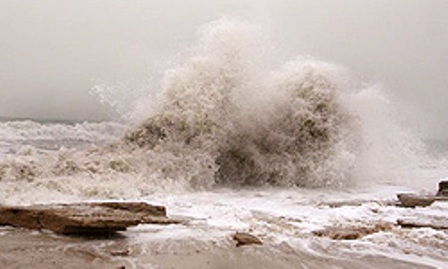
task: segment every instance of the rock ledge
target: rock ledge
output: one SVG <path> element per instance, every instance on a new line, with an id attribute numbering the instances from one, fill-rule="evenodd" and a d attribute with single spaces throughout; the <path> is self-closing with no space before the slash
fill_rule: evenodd
<path id="1" fill-rule="evenodd" d="M 141 223 L 168 224 L 179 223 L 179 221 L 167 219 L 165 207 L 161 206 L 156 206 L 141 202 L 100 202 L 98 203 L 58 204 L 23 206 L 0 206 L 0 225 L 7 225 L 31 229 L 47 229 L 59 234 L 100 235 L 109 235 L 119 231 L 126 230 L 126 227 L 135 226 Z"/>

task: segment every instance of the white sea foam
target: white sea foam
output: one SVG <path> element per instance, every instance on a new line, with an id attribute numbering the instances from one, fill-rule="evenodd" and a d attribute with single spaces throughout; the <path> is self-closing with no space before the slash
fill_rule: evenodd
<path id="1" fill-rule="evenodd" d="M 126 124 L 115 122 L 101 122 L 95 123 L 89 122 L 68 124 L 58 123 L 41 123 L 29 120 L 24 121 L 10 121 L 0 122 L 0 155 L 11 155 L 15 154 L 22 155 L 29 155 L 34 151 L 46 152 L 58 150 L 62 148 L 74 148 L 81 149 L 103 144 L 119 138 L 122 136 L 126 128 Z"/>
<path id="2" fill-rule="evenodd" d="M 379 86 L 359 87 L 344 68 L 307 57 L 299 57 L 278 68 L 273 68 L 268 59 L 273 55 L 261 27 L 251 23 L 230 19 L 222 19 L 200 28 L 200 43 L 185 62 L 167 71 L 157 105 L 148 110 L 152 111 L 142 123 L 128 129 L 123 139 L 112 141 L 123 132 L 124 125 L 112 123 L 88 123 L 72 125 L 52 124 L 41 124 L 29 121 L 1 123 L 2 140 L 29 141 L 36 139 L 56 140 L 71 139 L 91 141 L 111 141 L 106 145 L 77 150 L 69 147 L 52 153 L 41 152 L 28 148 L 17 150 L 18 154 L 4 157 L 0 162 L 0 180 L 3 202 L 33 202 L 50 199 L 117 198 L 139 197 L 162 190 L 210 189 L 219 186 L 261 186 L 270 185 L 284 187 L 343 187 L 370 182 L 399 182 L 417 171 L 426 158 L 419 141 L 395 123 L 390 103 Z"/>
<path id="3" fill-rule="evenodd" d="M 443 266 L 447 261 L 442 249 L 446 249 L 448 240 L 445 233 L 427 229 L 412 231 L 397 228 L 367 236 L 358 241 L 337 241 L 312 237 L 312 231 L 329 226 L 365 226 L 383 223 L 393 225 L 397 218 L 417 215 L 422 217 L 446 215 L 446 207 L 436 203 L 424 211 L 382 206 L 376 203 L 331 208 L 321 203 L 337 200 L 392 199 L 398 191 L 411 190 L 411 188 L 384 186 L 384 184 L 409 184 L 414 190 L 430 186 L 434 191 L 437 174 L 448 170 L 446 163 L 429 161 L 419 140 L 395 123 L 392 104 L 378 85 L 359 87 L 344 68 L 308 57 L 299 57 L 278 68 L 273 68 L 266 53 L 271 51 L 265 47 L 266 37 L 257 25 L 236 20 L 222 19 L 201 28 L 200 44 L 186 62 L 166 72 L 159 100 L 143 122 L 129 128 L 124 136 L 124 125 L 112 123 L 66 125 L 58 124 L 41 124 L 29 121 L 0 123 L 1 147 L 7 148 L 18 141 L 44 140 L 51 141 L 64 140 L 109 141 L 83 149 L 69 147 L 49 152 L 37 150 L 29 145 L 0 158 L 0 204 L 26 204 L 106 199 L 143 200 L 166 205 L 170 214 L 192 218 L 189 226 L 175 226 L 154 233 L 148 226 L 140 226 L 129 231 L 130 242 L 145 250 L 154 246 L 147 242 L 203 238 L 223 244 L 227 235 L 236 230 L 253 231 L 278 250 L 280 245 L 307 252 L 317 256 L 350 260 L 351 254 L 360 257 L 366 254 L 386 256 L 400 260 L 411 260 L 420 265 Z M 438 173 L 431 173 L 432 181 L 414 181 L 414 177 L 428 178 L 429 167 Z M 131 115 L 123 106 L 116 104 L 120 113 Z M 366 183 L 376 187 L 363 188 Z M 247 186 L 258 186 L 248 191 Z"/>
<path id="4" fill-rule="evenodd" d="M 0 136 L 2 141 L 16 141 L 39 140 L 79 140 L 92 141 L 111 140 L 122 135 L 126 127 L 122 124 L 113 122 L 104 122 L 94 123 L 88 122 L 71 124 L 55 123 L 40 123 L 29 120 L 24 121 L 12 121 L 0 122 Z"/>

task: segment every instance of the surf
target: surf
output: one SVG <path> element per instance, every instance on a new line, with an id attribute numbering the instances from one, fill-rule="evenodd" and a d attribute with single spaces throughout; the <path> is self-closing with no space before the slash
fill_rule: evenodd
<path id="1" fill-rule="evenodd" d="M 131 120 L 123 125 L 127 130 L 123 136 L 112 135 L 109 142 L 86 149 L 63 149 L 49 153 L 28 151 L 3 158 L 0 163 L 0 183 L 4 184 L 4 200 L 20 200 L 25 196 L 14 191 L 16 184 L 27 181 L 24 193 L 35 193 L 25 199 L 42 199 L 39 189 L 65 199 L 78 199 L 82 197 L 120 198 L 144 196 L 159 190 L 208 190 L 221 187 L 237 188 L 271 186 L 283 188 L 296 187 L 319 188 L 345 188 L 370 182 L 398 182 L 409 174 L 410 167 L 417 167 L 425 157 L 419 140 L 395 123 L 389 112 L 391 104 L 378 85 L 363 86 L 352 77 L 346 68 L 306 56 L 299 56 L 282 64 L 273 64 L 270 38 L 257 23 L 230 18 L 224 18 L 202 26 L 199 30 L 198 45 L 189 50 L 184 61 L 165 71 L 156 105 L 148 105 L 146 119 L 136 124 Z M 140 102 L 138 108 L 140 112 L 145 103 Z M 121 100 L 114 100 L 115 105 Z M 102 94 L 108 91 L 97 91 Z"/>

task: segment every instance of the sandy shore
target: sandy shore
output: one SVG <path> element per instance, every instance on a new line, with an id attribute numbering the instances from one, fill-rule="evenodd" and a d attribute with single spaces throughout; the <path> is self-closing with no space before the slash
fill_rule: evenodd
<path id="1" fill-rule="evenodd" d="M 405 208 L 373 201 L 388 201 L 396 195 L 398 189 L 381 186 L 378 191 L 371 190 L 363 191 L 296 190 L 288 191 L 284 190 L 226 191 L 152 195 L 147 201 L 152 204 L 163 205 L 167 207 L 169 217 L 184 220 L 178 224 L 162 225 L 148 224 L 132 227 L 112 238 L 95 238 L 60 236 L 48 231 L 33 231 L 8 227 L 0 227 L 0 268 L 105 268 L 109 269 L 178 268 L 186 269 L 209 268 L 316 268 L 448 268 L 446 252 L 448 248 L 448 231 L 429 228 L 404 228 L 397 224 L 397 220 L 403 218 L 414 218 L 424 220 L 439 218 L 446 220 L 448 203 L 437 202 L 427 207 Z M 324 229 L 357 227 L 367 232 L 350 239 L 337 240 L 324 233 L 320 236 L 315 232 Z M 253 245 L 238 247 L 232 237 L 236 231 L 250 233 L 262 240 L 263 246 Z"/>
<path id="2" fill-rule="evenodd" d="M 220 241 L 210 240 L 200 240 L 192 238 L 161 240 L 155 236 L 154 240 L 150 240 L 152 236 L 148 234 L 144 235 L 144 240 L 135 240 L 137 231 L 125 232 L 114 238 L 85 238 L 60 236 L 47 232 L 34 232 L 22 229 L 2 228 L 0 239 L 0 268 L 109 268 L 185 268 L 286 268 L 420 268 L 434 268 L 379 255 L 342 254 L 338 257 L 329 253 L 306 251 L 291 248 L 288 244 L 267 242 L 262 246 L 250 246 L 236 247 L 230 236 Z"/>

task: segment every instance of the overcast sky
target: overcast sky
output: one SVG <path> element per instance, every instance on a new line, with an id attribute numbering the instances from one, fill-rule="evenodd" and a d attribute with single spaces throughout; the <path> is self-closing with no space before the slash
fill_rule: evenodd
<path id="1" fill-rule="evenodd" d="M 169 64 L 165 61 L 173 55 L 194 44 L 196 29 L 202 24 L 226 15 L 254 18 L 260 21 L 273 35 L 275 43 L 285 59 L 305 54 L 346 66 L 364 81 L 381 83 L 387 91 L 395 95 L 401 104 L 411 108 L 403 115 L 408 125 L 425 130 L 425 137 L 448 138 L 448 74 L 448 1 L 440 0 L 256 0 L 249 1 L 235 0 L 191 0 L 187 1 L 149 0 L 65 0 L 0 0 L 0 116 L 70 119 L 102 119 L 113 116 L 109 110 L 99 104 L 97 96 L 88 94 L 94 85 L 100 83 L 130 87 L 144 87 L 150 78 L 157 78 Z"/>

